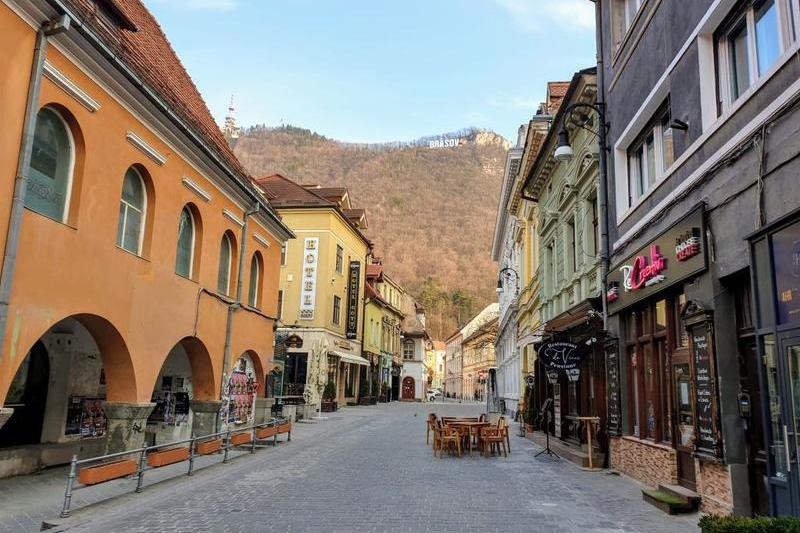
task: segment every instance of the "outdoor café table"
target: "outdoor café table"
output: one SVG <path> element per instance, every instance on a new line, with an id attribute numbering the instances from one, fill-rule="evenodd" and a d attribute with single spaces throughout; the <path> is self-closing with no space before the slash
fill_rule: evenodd
<path id="1" fill-rule="evenodd" d="M 475 437 L 479 446 L 480 442 L 477 438 L 479 436 L 481 428 L 493 426 L 490 422 L 484 421 L 458 421 L 448 420 L 446 425 L 450 427 L 465 428 L 469 431 L 466 444 L 469 446 L 469 452 L 471 455 L 472 445 L 472 437 Z"/>

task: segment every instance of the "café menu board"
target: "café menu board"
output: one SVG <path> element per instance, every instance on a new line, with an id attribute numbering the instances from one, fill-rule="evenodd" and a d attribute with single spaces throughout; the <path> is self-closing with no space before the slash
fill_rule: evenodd
<path id="1" fill-rule="evenodd" d="M 617 435 L 621 434 L 620 394 L 619 368 L 618 345 L 614 342 L 606 345 L 607 383 L 607 430 L 610 435 Z"/>
<path id="2" fill-rule="evenodd" d="M 694 372 L 696 425 L 695 448 L 697 455 L 718 458 L 721 454 L 719 443 L 719 434 L 717 410 L 717 397 L 715 372 L 713 356 L 713 348 L 710 341 L 711 337 L 710 324 L 704 322 L 691 327 L 690 334 Z"/>

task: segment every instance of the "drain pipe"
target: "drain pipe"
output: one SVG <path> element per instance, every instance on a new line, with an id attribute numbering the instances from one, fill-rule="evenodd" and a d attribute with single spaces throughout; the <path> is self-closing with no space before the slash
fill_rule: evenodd
<path id="1" fill-rule="evenodd" d="M 223 360 L 223 370 L 220 388 L 220 398 L 224 397 L 226 378 L 228 374 L 231 360 L 231 341 L 233 316 L 236 310 L 242 308 L 242 293 L 244 269 L 246 254 L 247 233 L 250 217 L 260 212 L 260 204 L 256 201 L 251 209 L 245 212 L 243 216 L 243 223 L 241 232 L 236 297 L 234 302 L 228 306 L 227 314 L 225 340 Z"/>
<path id="2" fill-rule="evenodd" d="M 32 154 L 42 77 L 48 42 L 48 38 L 69 29 L 71 20 L 66 14 L 44 23 L 37 32 L 28 90 L 18 162 L 11 207 L 0 276 L 0 362 L 3 355 L 2 351 L 7 323 L 13 278 L 19 241 L 19 237 Z"/>

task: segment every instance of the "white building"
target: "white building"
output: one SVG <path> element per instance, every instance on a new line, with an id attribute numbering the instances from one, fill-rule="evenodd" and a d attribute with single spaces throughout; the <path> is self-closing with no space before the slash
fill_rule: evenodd
<path id="1" fill-rule="evenodd" d="M 423 401 L 428 387 L 428 369 L 425 363 L 426 352 L 430 339 L 426 329 L 424 308 L 408 294 L 404 294 L 401 300 L 401 310 L 405 316 L 401 326 L 401 347 L 403 364 L 400 376 L 400 392 L 399 399 L 403 401 Z"/>
<path id="2" fill-rule="evenodd" d="M 498 282 L 499 315 L 498 326 L 498 333 L 495 347 L 496 361 L 494 409 L 514 416 L 519 407 L 522 391 L 522 367 L 517 339 L 517 299 L 520 287 L 521 259 L 521 245 L 515 237 L 517 229 L 517 219 L 509 213 L 508 204 L 511 198 L 512 187 L 519 169 L 525 142 L 526 128 L 523 124 L 519 129 L 517 144 L 508 152 L 494 233 L 492 251 L 493 260 L 497 262 L 499 275 Z M 491 408 L 493 399 L 489 398 Z"/>

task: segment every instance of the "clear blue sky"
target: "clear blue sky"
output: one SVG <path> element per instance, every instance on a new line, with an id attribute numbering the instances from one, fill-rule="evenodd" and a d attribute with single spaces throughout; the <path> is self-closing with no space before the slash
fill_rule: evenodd
<path id="1" fill-rule="evenodd" d="M 285 123 L 308 128 L 330 137 L 353 142 L 408 140 L 471 126 L 492 129 L 512 140 L 518 127 L 530 117 L 544 96 L 547 80 L 568 80 L 575 71 L 594 64 L 594 6 L 587 0 L 144 0 L 156 16 L 218 121 L 222 120 L 231 94 L 235 94 L 238 121 L 240 125 Z"/>

